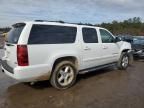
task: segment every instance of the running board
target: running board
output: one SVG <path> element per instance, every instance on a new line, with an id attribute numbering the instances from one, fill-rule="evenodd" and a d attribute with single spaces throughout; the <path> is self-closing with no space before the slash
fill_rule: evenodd
<path id="1" fill-rule="evenodd" d="M 116 63 L 112 63 L 104 65 L 103 65 L 90 68 L 81 70 L 80 69 L 79 74 L 84 74 L 92 71 L 99 70 L 104 68 L 116 66 Z"/>

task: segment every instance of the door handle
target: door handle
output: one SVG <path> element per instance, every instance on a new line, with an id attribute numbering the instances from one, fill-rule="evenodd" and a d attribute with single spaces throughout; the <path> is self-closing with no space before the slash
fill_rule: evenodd
<path id="1" fill-rule="evenodd" d="M 85 50 L 90 50 L 92 49 L 86 46 L 84 49 Z"/>
<path id="2" fill-rule="evenodd" d="M 108 49 L 108 47 L 107 46 L 103 46 L 103 49 Z"/>

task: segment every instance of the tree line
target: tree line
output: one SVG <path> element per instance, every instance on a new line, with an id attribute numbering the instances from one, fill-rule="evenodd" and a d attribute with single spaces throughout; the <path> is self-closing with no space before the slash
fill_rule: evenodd
<path id="1" fill-rule="evenodd" d="M 8 27 L 3 27 L 5 28 L 0 28 L 0 32 L 4 32 L 3 33 L 7 32 L 12 28 Z"/>
<path id="2" fill-rule="evenodd" d="M 113 34 L 118 35 L 125 35 L 140 36 L 144 36 L 144 24 L 141 19 L 140 17 L 133 17 L 135 18 L 130 18 L 127 20 L 125 20 L 121 22 L 115 21 L 117 20 L 112 21 L 112 23 L 103 23 L 98 25 L 98 26 L 106 28 L 110 30 Z"/>
<path id="3" fill-rule="evenodd" d="M 81 25 L 85 24 L 83 25 L 96 26 L 103 27 L 109 30 L 115 35 L 125 35 L 140 36 L 144 36 L 144 24 L 141 19 L 140 17 L 133 17 L 135 18 L 130 18 L 126 20 L 120 22 L 115 20 L 110 23 L 93 24 L 87 23 L 79 23 L 77 24 Z M 0 28 L 0 31 L 4 32 L 8 32 L 10 29 L 10 27 L 5 27 L 7 28 Z M 59 22 L 64 23 L 64 21 L 56 21 Z"/>

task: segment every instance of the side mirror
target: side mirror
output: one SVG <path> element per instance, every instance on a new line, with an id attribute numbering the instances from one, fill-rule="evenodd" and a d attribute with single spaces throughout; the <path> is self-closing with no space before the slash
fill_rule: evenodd
<path id="1" fill-rule="evenodd" d="M 116 42 L 114 43 L 119 42 L 121 41 L 121 38 L 116 36 L 114 40 Z"/>

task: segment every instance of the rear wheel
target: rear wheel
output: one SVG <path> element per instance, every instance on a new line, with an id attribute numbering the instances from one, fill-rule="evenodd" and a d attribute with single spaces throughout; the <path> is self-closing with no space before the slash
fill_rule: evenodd
<path id="1" fill-rule="evenodd" d="M 118 62 L 118 69 L 123 70 L 127 69 L 127 68 L 129 65 L 129 56 L 127 52 L 122 52 L 121 56 Z"/>
<path id="2" fill-rule="evenodd" d="M 56 65 L 54 70 L 53 71 L 50 81 L 53 87 L 57 88 L 58 89 L 66 89 L 70 87 L 74 84 L 76 80 L 77 70 L 74 64 L 70 61 L 63 61 L 61 62 Z"/>

